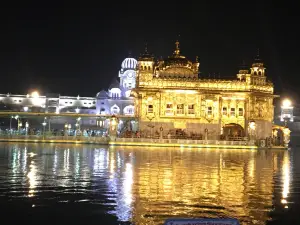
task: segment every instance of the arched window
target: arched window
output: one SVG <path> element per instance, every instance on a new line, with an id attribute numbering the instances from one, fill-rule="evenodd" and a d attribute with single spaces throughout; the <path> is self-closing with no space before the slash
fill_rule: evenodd
<path id="1" fill-rule="evenodd" d="M 258 75 L 261 75 L 262 74 L 260 70 L 258 73 Z"/>
<path id="2" fill-rule="evenodd" d="M 118 88 L 113 88 L 110 90 L 111 96 L 111 98 L 119 98 L 121 95 L 121 90 Z"/>
<path id="3" fill-rule="evenodd" d="M 134 113 L 134 106 L 132 105 L 128 105 L 130 106 L 126 106 L 123 111 L 124 114 L 127 115 L 133 115 Z"/>
<path id="4" fill-rule="evenodd" d="M 116 104 L 112 106 L 111 109 L 111 114 L 119 114 L 120 110 L 120 109 Z"/>
<path id="5" fill-rule="evenodd" d="M 105 109 L 103 108 L 100 109 L 100 114 L 105 114 Z"/>

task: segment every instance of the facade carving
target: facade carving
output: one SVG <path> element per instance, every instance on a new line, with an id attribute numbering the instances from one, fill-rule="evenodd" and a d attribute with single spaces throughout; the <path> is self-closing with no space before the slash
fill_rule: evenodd
<path id="1" fill-rule="evenodd" d="M 139 119 L 141 129 L 147 129 L 151 123 L 156 127 L 163 127 L 164 131 L 169 131 L 173 129 L 183 129 L 187 132 L 202 133 L 207 128 L 211 134 L 222 135 L 226 126 L 236 125 L 239 129 L 238 133 L 231 129 L 231 135 L 235 135 L 246 136 L 250 121 L 255 121 L 257 125 L 256 133 L 259 138 L 263 138 L 271 135 L 273 116 L 273 108 L 274 88 L 272 83 L 267 81 L 264 66 L 258 55 L 249 71 L 245 68 L 240 69 L 236 80 L 206 79 L 200 79 L 198 75 L 200 62 L 199 64 L 197 57 L 195 63 L 180 54 L 179 43 L 177 40 L 173 55 L 165 59 L 155 62 L 153 56 L 148 53 L 147 49 L 138 60 L 137 67 L 137 86 L 133 91 L 138 97 L 135 104 L 135 110 Z"/>

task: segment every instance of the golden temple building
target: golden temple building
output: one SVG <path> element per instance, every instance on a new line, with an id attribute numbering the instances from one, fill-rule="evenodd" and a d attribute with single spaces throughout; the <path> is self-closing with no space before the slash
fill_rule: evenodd
<path id="1" fill-rule="evenodd" d="M 198 77 L 200 64 L 197 57 L 194 63 L 180 53 L 179 41 L 176 41 L 175 49 L 173 54 L 167 58 L 156 61 L 146 48 L 144 53 L 138 58 L 136 88 L 132 90 L 135 101 L 135 113 L 138 118 L 141 131 L 147 131 L 150 127 L 154 127 L 154 131 L 160 130 L 165 135 L 173 130 L 180 129 L 187 133 L 204 134 L 206 131 L 211 137 L 229 136 L 237 136 L 241 137 L 248 136 L 251 129 L 254 133 L 256 138 L 265 138 L 272 135 L 272 125 L 274 113 L 273 100 L 275 96 L 273 83 L 267 80 L 264 64 L 257 56 L 250 69 L 240 69 L 236 79 L 231 80 L 215 79 L 202 79 Z"/>

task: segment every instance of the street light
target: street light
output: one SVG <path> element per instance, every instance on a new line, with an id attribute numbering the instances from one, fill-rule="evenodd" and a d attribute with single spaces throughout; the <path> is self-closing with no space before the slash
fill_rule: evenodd
<path id="1" fill-rule="evenodd" d="M 37 91 L 33 91 L 31 94 L 32 97 L 34 98 L 38 98 L 39 97 L 39 93 Z"/>
<path id="2" fill-rule="evenodd" d="M 285 99 L 284 101 L 283 99 L 282 106 L 283 107 L 291 107 L 292 104 L 290 100 L 289 99 Z"/>
<path id="3" fill-rule="evenodd" d="M 30 107 L 25 106 L 24 108 L 23 106 L 24 112 L 27 112 L 29 108 Z"/>
<path id="4" fill-rule="evenodd" d="M 293 108 L 292 103 L 290 99 L 284 99 L 281 106 L 281 113 L 280 120 L 285 122 L 285 126 L 287 123 L 288 122 L 293 122 Z"/>
<path id="5" fill-rule="evenodd" d="M 28 134 L 28 130 L 29 126 L 28 120 L 25 124 L 26 132 L 26 136 Z"/>
<path id="6" fill-rule="evenodd" d="M 22 123 L 19 119 L 18 122 L 18 132 L 21 126 L 22 128 Z"/>
<path id="7" fill-rule="evenodd" d="M 78 116 L 77 121 L 75 125 L 78 129 L 79 131 L 80 129 L 80 123 L 81 117 L 79 117 Z"/>
<path id="8" fill-rule="evenodd" d="M 42 123 L 43 127 L 43 139 L 45 135 L 45 127 L 47 124 L 45 121 Z"/>
<path id="9" fill-rule="evenodd" d="M 81 111 L 80 110 L 79 108 L 76 108 L 75 111 L 77 114 Z"/>

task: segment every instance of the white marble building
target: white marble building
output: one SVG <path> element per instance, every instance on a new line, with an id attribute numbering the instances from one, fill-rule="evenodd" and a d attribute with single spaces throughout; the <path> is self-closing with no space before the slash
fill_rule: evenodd
<path id="1" fill-rule="evenodd" d="M 137 60 L 133 58 L 127 58 L 122 62 L 119 74 L 120 81 L 116 80 L 112 82 L 112 83 L 107 91 L 103 90 L 97 93 L 95 97 L 69 96 L 62 96 L 58 94 L 40 95 L 36 92 L 24 95 L 4 94 L 0 94 L 0 109 L 7 111 L 34 112 L 56 112 L 57 114 L 62 113 L 78 113 L 114 115 L 134 115 L 134 105 L 133 98 L 129 96 L 131 89 L 135 87 L 136 77 L 136 70 Z"/>
<path id="2" fill-rule="evenodd" d="M 133 97 L 130 97 L 131 88 L 135 88 L 136 82 L 136 72 L 137 60 L 133 58 L 126 58 L 121 64 L 121 68 L 119 72 L 119 79 L 115 79 L 111 84 L 107 90 L 102 90 L 97 93 L 95 97 L 71 96 L 62 96 L 58 94 L 52 94 L 40 95 L 37 91 L 32 93 L 23 95 L 7 94 L 0 94 L 0 111 L 29 112 L 46 112 L 59 114 L 62 113 L 70 113 L 102 115 L 134 115 L 134 102 Z M 61 124 L 71 122 L 71 118 L 58 118 L 52 118 L 52 124 Z M 92 125 L 96 125 L 97 121 L 92 118 L 83 120 L 81 124 Z M 120 121 L 122 124 L 124 121 Z"/>

